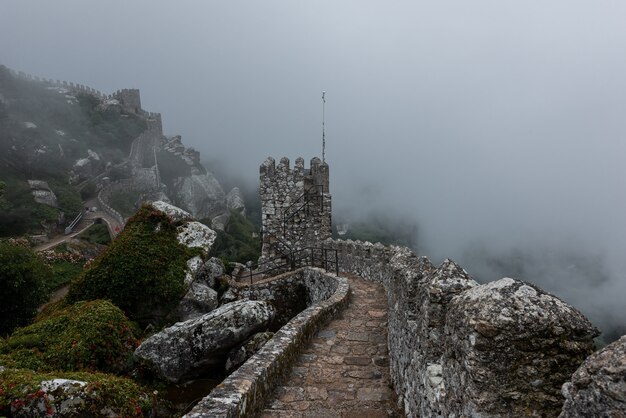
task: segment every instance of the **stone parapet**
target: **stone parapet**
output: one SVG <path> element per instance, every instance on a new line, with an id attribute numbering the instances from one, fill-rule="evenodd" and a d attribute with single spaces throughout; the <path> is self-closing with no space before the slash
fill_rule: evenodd
<path id="1" fill-rule="evenodd" d="M 426 257 L 418 257 L 407 248 L 355 241 L 329 240 L 324 241 L 325 247 L 339 250 L 339 270 L 358 274 L 365 279 L 385 284 L 389 309 L 388 339 L 392 380 L 407 417 L 486 416 L 556 416 L 564 402 L 559 393 L 560 387 L 593 350 L 593 339 L 599 332 L 579 311 L 533 285 L 509 278 L 486 284 L 477 284 L 459 265 L 447 259 L 438 267 L 433 266 Z"/>
<path id="2" fill-rule="evenodd" d="M 248 416 L 254 416 L 264 405 L 277 383 L 289 369 L 306 343 L 317 331 L 320 327 L 334 317 L 347 306 L 349 299 L 349 287 L 347 279 L 339 277 L 316 268 L 304 268 L 264 282 L 259 285 L 241 286 L 238 290 L 242 296 L 263 298 L 267 293 L 273 281 L 289 281 L 296 280 L 304 285 L 311 305 L 284 325 L 264 347 L 249 359 L 236 371 L 228 377 L 206 397 L 199 402 L 185 417 L 190 418 L 208 417 L 215 418 L 226 418 Z M 273 286 L 281 286 L 278 282 Z"/>

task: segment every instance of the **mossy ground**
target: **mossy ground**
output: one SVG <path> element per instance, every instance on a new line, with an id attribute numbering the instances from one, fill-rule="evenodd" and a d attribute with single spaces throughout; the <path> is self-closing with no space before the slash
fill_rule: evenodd
<path id="1" fill-rule="evenodd" d="M 108 301 L 97 300 L 88 302 L 79 302 L 73 305 L 48 312 L 47 316 L 41 315 L 38 321 L 13 333 L 0 348 L 0 364 L 16 368 L 25 368 L 41 371 L 63 370 L 68 371 L 96 370 L 110 372 L 123 372 L 131 368 L 132 354 L 137 344 L 132 325 L 121 310 Z"/>
<path id="2" fill-rule="evenodd" d="M 89 267 L 72 282 L 68 295 L 69 303 L 81 300 L 108 299 L 122 309 L 131 320 L 136 321 L 142 326 L 161 321 L 178 303 L 184 292 L 184 279 L 187 260 L 196 254 L 192 250 L 177 242 L 176 229 L 179 223 L 173 221 L 166 215 L 146 204 L 129 220 L 121 234 L 111 244 Z"/>
<path id="3" fill-rule="evenodd" d="M 68 373 L 42 373 L 24 369 L 7 369 L 0 373 L 0 416 L 32 416 L 27 407 L 41 400 L 44 415 L 50 413 L 66 399 L 57 396 L 53 399 L 40 390 L 41 382 L 60 378 L 80 381 L 88 383 L 81 391 L 84 395 L 80 397 L 86 402 L 80 407 L 81 414 L 76 416 L 105 416 L 102 411 L 109 409 L 117 416 L 131 417 L 149 416 L 155 405 L 154 395 L 148 393 L 140 386 L 130 379 L 99 373 L 84 373 L 80 372 Z"/>

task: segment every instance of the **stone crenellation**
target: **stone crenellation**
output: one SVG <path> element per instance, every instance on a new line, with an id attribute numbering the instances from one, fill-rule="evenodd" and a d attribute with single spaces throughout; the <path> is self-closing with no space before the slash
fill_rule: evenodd
<path id="1" fill-rule="evenodd" d="M 531 284 L 508 278 L 480 285 L 471 279 L 463 269 L 448 259 L 437 268 L 426 257 L 418 257 L 407 248 L 359 242 L 328 239 L 323 246 L 339 250 L 340 270 L 355 273 L 366 279 L 385 284 L 389 308 L 388 339 L 392 380 L 407 417 L 427 416 L 431 417 L 468 416 L 494 417 L 505 416 L 557 416 L 562 406 L 561 387 L 581 363 L 594 349 L 593 339 L 598 333 L 597 329 L 577 310 Z"/>
<path id="2" fill-rule="evenodd" d="M 3 66 L 9 70 L 15 77 L 25 80 L 43 83 L 51 87 L 63 88 L 69 91 L 82 93 L 92 95 L 102 100 L 117 100 L 124 111 L 144 116 L 147 119 L 148 129 L 155 130 L 162 134 L 162 121 L 160 113 L 144 111 L 141 107 L 140 93 L 139 89 L 121 89 L 111 94 L 106 94 L 98 90 L 82 84 L 60 80 L 55 80 L 32 75 L 21 71 L 17 71 Z"/>
<path id="3" fill-rule="evenodd" d="M 262 226 L 263 240 L 262 259 L 270 258 L 290 250 L 294 251 L 300 249 L 308 247 L 331 237 L 331 195 L 329 191 L 329 166 L 316 157 L 311 160 L 309 169 L 305 168 L 304 159 L 298 157 L 292 170 L 288 157 L 283 157 L 277 165 L 274 159 L 270 157 L 260 167 L 260 194 L 262 209 Z M 278 240 L 282 248 L 275 245 Z"/>

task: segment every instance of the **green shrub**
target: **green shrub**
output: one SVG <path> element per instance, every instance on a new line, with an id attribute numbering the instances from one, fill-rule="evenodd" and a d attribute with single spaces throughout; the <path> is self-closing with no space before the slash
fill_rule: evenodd
<path id="1" fill-rule="evenodd" d="M 0 373 L 0 416 L 33 416 L 33 410 L 29 408 L 40 402 L 47 410 L 38 412 L 48 416 L 66 400 L 63 396 L 47 397 L 41 389 L 41 382 L 56 379 L 67 379 L 87 382 L 86 386 L 80 390 L 84 403 L 76 407 L 77 411 L 76 416 L 103 416 L 103 410 L 110 410 L 113 416 L 134 417 L 150 416 L 154 408 L 154 398 L 141 387 L 129 379 L 100 373 L 38 373 L 30 370 L 8 369 Z"/>
<path id="2" fill-rule="evenodd" d="M 0 335 L 8 334 L 17 327 L 27 324 L 34 318 L 37 309 L 48 297 L 45 281 L 51 275 L 51 271 L 46 266 L 30 249 L 21 246 L 13 245 L 5 241 L 0 241 L 0 290 Z"/>
<path id="3" fill-rule="evenodd" d="M 103 223 L 96 223 L 90 227 L 78 236 L 79 239 L 86 241 L 93 244 L 108 245 L 111 243 L 111 240 L 108 228 L 106 224 L 102 222 Z"/>
<path id="4" fill-rule="evenodd" d="M 237 211 L 231 211 L 231 215 L 228 223 L 224 231 L 217 231 L 217 236 L 209 255 L 221 258 L 225 263 L 230 262 L 234 262 L 245 263 L 249 261 L 256 262 L 260 256 L 261 252 L 261 239 L 252 235 L 257 229 L 247 218 Z"/>
<path id="5" fill-rule="evenodd" d="M 108 301 L 97 300 L 88 302 L 80 302 L 62 309 L 50 312 L 48 316 L 27 327 L 19 329 L 13 333 L 0 350 L 5 354 L 3 362 L 17 368 L 26 368 L 42 371 L 62 370 L 66 371 L 95 370 L 111 372 L 122 372 L 128 369 L 131 363 L 132 355 L 137 343 L 132 331 L 132 326 L 121 310 Z"/>
<path id="6" fill-rule="evenodd" d="M 180 224 L 173 221 L 166 215 L 149 206 L 143 206 L 128 222 L 122 232 L 100 256 L 80 275 L 72 282 L 68 295 L 68 301 L 108 299 L 118 306 L 133 320 L 144 326 L 149 323 L 161 321 L 178 303 L 184 292 L 184 279 L 187 260 L 194 255 L 192 251 L 178 242 L 176 236 L 176 227 Z"/>

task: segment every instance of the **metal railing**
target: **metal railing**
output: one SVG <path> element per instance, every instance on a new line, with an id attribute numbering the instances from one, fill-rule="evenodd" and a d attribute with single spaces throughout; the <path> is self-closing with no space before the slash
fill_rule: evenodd
<path id="1" fill-rule="evenodd" d="M 309 211 L 309 205 L 314 202 L 318 202 L 321 210 L 323 210 L 324 204 L 323 196 L 324 190 L 324 185 L 312 185 L 304 191 L 304 193 L 300 196 L 284 210 L 283 217 L 283 230 L 285 230 L 287 222 L 295 217 L 296 215 L 304 210 L 308 215 Z"/>
<path id="2" fill-rule="evenodd" d="M 65 229 L 64 231 L 65 235 L 67 235 L 71 234 L 73 230 L 83 217 L 85 213 L 85 212 L 84 208 Z"/>
<path id="3" fill-rule="evenodd" d="M 257 276 L 262 276 L 275 271 L 280 270 L 280 272 L 287 271 L 292 271 L 298 268 L 307 266 L 314 267 L 319 267 L 329 271 L 334 271 L 337 275 L 339 274 L 338 253 L 336 249 L 320 247 L 309 247 L 291 251 L 289 254 L 281 254 L 263 262 L 247 266 L 248 274 L 239 277 L 244 277 L 249 279 L 251 285 L 253 282 L 253 278 Z"/>

